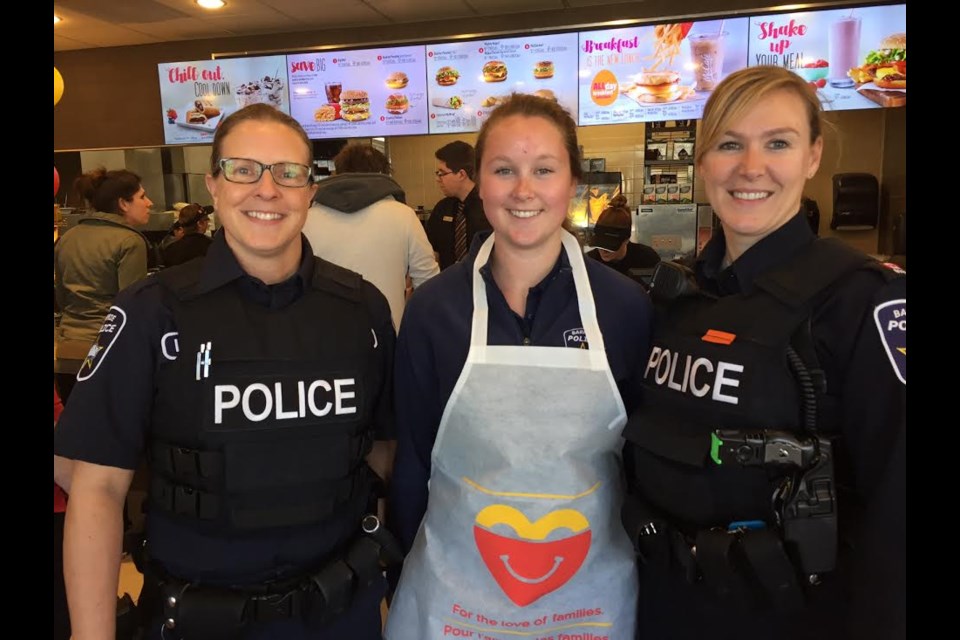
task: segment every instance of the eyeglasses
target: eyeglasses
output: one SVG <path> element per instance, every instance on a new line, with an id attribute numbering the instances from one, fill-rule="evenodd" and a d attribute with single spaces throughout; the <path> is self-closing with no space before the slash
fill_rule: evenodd
<path id="1" fill-rule="evenodd" d="M 261 178 L 265 170 L 269 170 L 276 184 L 285 187 L 305 187 L 311 182 L 312 168 L 308 166 L 292 162 L 280 162 L 267 165 L 251 159 L 241 158 L 224 158 L 219 160 L 218 165 L 226 180 L 234 183 L 247 184 L 257 183 Z"/>
<path id="2" fill-rule="evenodd" d="M 445 172 L 440 170 L 436 170 L 434 173 L 437 179 L 442 179 L 444 176 L 452 174 L 457 172 L 451 171 L 447 171 Z"/>

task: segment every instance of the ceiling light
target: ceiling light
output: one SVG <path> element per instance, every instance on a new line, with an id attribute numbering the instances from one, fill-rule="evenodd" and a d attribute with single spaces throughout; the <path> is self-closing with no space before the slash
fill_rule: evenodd
<path id="1" fill-rule="evenodd" d="M 54 25 L 62 20 L 59 16 L 55 15 L 53 17 Z"/>
<path id="2" fill-rule="evenodd" d="M 217 9 L 222 8 L 226 3 L 222 0 L 196 0 L 196 3 L 201 7 L 207 9 Z"/>

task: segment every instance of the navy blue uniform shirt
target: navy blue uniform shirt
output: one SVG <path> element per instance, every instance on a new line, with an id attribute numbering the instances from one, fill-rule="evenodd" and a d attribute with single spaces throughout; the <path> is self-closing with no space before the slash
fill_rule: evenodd
<path id="1" fill-rule="evenodd" d="M 460 375 L 468 354 L 473 310 L 472 271 L 477 252 L 490 233 L 484 232 L 475 237 L 468 257 L 419 287 L 406 307 L 397 346 L 395 378 L 398 450 L 390 492 L 389 523 L 407 550 L 411 546 L 426 509 L 432 450 L 443 410 Z M 607 358 L 628 413 L 640 402 L 642 376 L 650 346 L 652 311 L 650 300 L 640 285 L 597 261 L 586 259 L 586 268 L 596 304 L 598 320 L 605 344 Z M 579 348 L 583 334 L 572 271 L 566 253 L 561 249 L 556 265 L 543 281 L 529 291 L 524 317 L 512 312 L 486 265 L 480 269 L 487 288 L 489 312 L 488 344 L 493 345 L 528 345 Z M 530 410 L 536 411 L 534 398 Z"/>
<path id="2" fill-rule="evenodd" d="M 876 272 L 860 270 L 844 278 L 829 297 L 815 309 L 811 319 L 811 332 L 830 395 L 840 396 L 841 444 L 846 455 L 838 461 L 838 467 L 846 461 L 859 505 L 840 504 L 841 519 L 845 508 L 860 511 L 858 526 L 847 541 L 856 547 L 848 585 L 853 602 L 848 621 L 856 638 L 886 638 L 905 637 L 906 534 L 905 475 L 906 394 L 905 339 L 906 277 L 885 282 Z M 721 296 L 752 291 L 755 278 L 786 261 L 815 238 L 804 215 L 800 214 L 747 250 L 727 268 L 721 267 L 726 247 L 722 229 L 708 244 L 697 262 L 698 283 L 707 291 Z M 838 480 L 843 480 L 844 469 L 838 468 Z"/>
<path id="3" fill-rule="evenodd" d="M 55 433 L 55 453 L 68 458 L 131 470 L 138 467 L 149 439 L 155 373 L 163 361 L 178 358 L 177 329 L 158 280 L 149 277 L 119 293 L 101 332 L 108 329 L 114 335 L 111 343 L 94 357 L 94 367 L 84 367 Z M 148 536 L 153 557 L 161 559 L 168 571 L 185 579 L 196 579 L 239 584 L 255 583 L 281 575 L 293 575 L 302 572 L 304 562 L 314 561 L 357 533 L 357 523 L 335 518 L 316 525 L 289 528 L 274 536 L 267 534 L 238 538 L 222 538 L 197 534 L 158 513 L 148 516 Z M 205 259 L 199 287 L 205 291 L 222 286 L 235 286 L 238 294 L 271 309 L 281 310 L 298 299 L 311 284 L 314 262 L 313 251 L 301 235 L 303 257 L 298 271 L 287 280 L 270 286 L 244 272 L 219 231 Z M 381 365 L 371 375 L 372 401 L 375 405 L 371 413 L 376 440 L 394 438 L 392 402 L 392 363 L 395 341 L 389 306 L 375 286 L 365 282 L 363 293 L 379 342 Z M 317 331 L 323 331 L 323 317 L 317 319 Z"/>

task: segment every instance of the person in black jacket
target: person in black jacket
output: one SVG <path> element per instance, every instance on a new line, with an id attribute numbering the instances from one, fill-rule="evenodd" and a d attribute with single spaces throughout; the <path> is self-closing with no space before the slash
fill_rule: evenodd
<path id="1" fill-rule="evenodd" d="M 441 271 L 454 264 L 466 255 L 474 237 L 479 232 L 492 229 L 487 219 L 475 180 L 475 152 L 472 146 L 462 141 L 454 141 L 435 151 L 436 163 L 435 173 L 439 189 L 445 197 L 436 203 L 425 226 L 429 240 L 432 245 Z"/>
<path id="2" fill-rule="evenodd" d="M 643 244 L 630 242 L 632 222 L 626 198 L 620 194 L 615 196 L 608 207 L 601 213 L 593 230 L 593 238 L 591 243 L 594 248 L 587 255 L 636 280 L 647 287 L 653 269 L 662 259 L 653 248 Z"/>
<path id="3" fill-rule="evenodd" d="M 213 207 L 204 207 L 198 204 L 189 204 L 180 209 L 173 233 L 179 237 L 176 241 L 163 248 L 162 253 L 164 266 L 169 267 L 184 263 L 191 259 L 205 255 L 211 243 L 211 239 L 206 235 L 209 225 L 209 215 L 213 212 Z"/>
<path id="4" fill-rule="evenodd" d="M 706 105 L 694 161 L 722 227 L 705 248 L 690 275 L 666 262 L 659 265 L 651 289 L 657 308 L 653 345 L 644 376 L 644 402 L 625 427 L 628 493 L 622 516 L 638 551 L 640 582 L 638 637 L 679 640 L 905 638 L 905 478 L 906 300 L 904 271 L 881 264 L 835 239 L 816 239 L 800 204 L 805 183 L 818 171 L 823 147 L 820 100 L 800 77 L 781 67 L 752 67 L 732 73 L 713 92 Z"/>
<path id="5" fill-rule="evenodd" d="M 301 230 L 316 187 L 312 180 L 312 145 L 298 122 L 270 106 L 256 103 L 227 116 L 215 133 L 207 185 L 222 224 L 206 256 L 161 272 L 119 293 L 79 374 L 74 394 L 55 431 L 54 454 L 74 460 L 64 546 L 65 574 L 74 638 L 114 638 L 114 604 L 121 554 L 121 508 L 134 471 L 145 455 L 150 461 L 151 480 L 147 507 L 144 584 L 139 601 L 147 639 L 264 640 L 378 640 L 381 636 L 380 602 L 387 587 L 380 566 L 383 539 L 377 516 L 376 489 L 390 468 L 393 434 L 392 365 L 395 336 L 388 304 L 381 293 L 355 273 L 315 257 Z"/>

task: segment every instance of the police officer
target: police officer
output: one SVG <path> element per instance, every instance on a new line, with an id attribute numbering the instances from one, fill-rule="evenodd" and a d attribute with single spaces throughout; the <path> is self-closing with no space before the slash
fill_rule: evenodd
<path id="1" fill-rule="evenodd" d="M 78 376 L 75 397 L 56 430 L 55 453 L 76 460 L 65 542 L 65 571 L 75 638 L 113 638 L 123 499 L 142 454 L 147 454 L 152 470 L 147 519 L 145 581 L 140 600 L 149 638 L 365 639 L 380 638 L 380 603 L 385 587 L 379 562 L 380 545 L 360 529 L 376 530 L 374 486 L 387 472 L 393 427 L 391 379 L 394 333 L 385 297 L 356 274 L 314 257 L 301 231 L 313 193 L 311 144 L 295 120 L 267 105 L 251 105 L 226 118 L 214 136 L 208 186 L 222 224 L 205 258 L 169 269 L 120 293 L 110 310 Z"/>
<path id="2" fill-rule="evenodd" d="M 658 310 L 653 346 L 644 376 L 644 405 L 625 428 L 629 493 L 623 514 L 640 561 L 639 638 L 727 640 L 733 638 L 905 638 L 905 276 L 834 240 L 816 240 L 799 206 L 804 185 L 818 170 L 823 147 L 820 105 L 815 93 L 796 75 L 778 67 L 752 67 L 732 74 L 716 88 L 706 105 L 696 157 L 698 171 L 722 228 L 704 249 L 691 278 L 663 263 L 654 277 L 652 291 Z"/>

